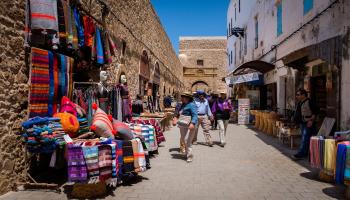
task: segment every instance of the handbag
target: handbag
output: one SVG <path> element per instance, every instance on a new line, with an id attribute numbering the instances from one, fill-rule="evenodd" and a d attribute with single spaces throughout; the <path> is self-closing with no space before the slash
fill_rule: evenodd
<path id="1" fill-rule="evenodd" d="M 188 127 L 190 125 L 191 121 L 191 116 L 186 116 L 182 114 L 179 116 L 178 122 L 177 120 L 177 125 L 183 127 Z"/>

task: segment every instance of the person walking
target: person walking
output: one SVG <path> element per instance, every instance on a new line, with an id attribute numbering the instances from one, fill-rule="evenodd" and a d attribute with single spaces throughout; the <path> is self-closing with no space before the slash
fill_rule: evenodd
<path id="1" fill-rule="evenodd" d="M 193 160 L 192 142 L 194 135 L 195 128 L 198 122 L 198 117 L 197 108 L 194 102 L 193 103 L 193 98 L 191 93 L 184 92 L 181 96 L 181 100 L 182 102 L 181 106 L 175 114 L 175 116 L 173 120 L 173 125 L 177 124 L 180 130 L 181 137 L 180 138 L 180 144 L 184 144 L 185 146 L 185 153 L 187 160 L 187 162 L 192 162 Z M 186 137 L 187 135 L 187 141 L 185 141 Z"/>
<path id="2" fill-rule="evenodd" d="M 230 116 L 230 114 L 232 110 L 232 105 L 229 99 L 227 99 L 226 92 L 220 92 L 220 97 L 214 102 L 212 112 L 213 112 L 215 116 L 219 127 L 220 145 L 222 147 L 224 147 L 226 144 L 226 140 L 225 140 L 227 128 L 229 122 Z"/>
<path id="3" fill-rule="evenodd" d="M 316 118 L 317 110 L 317 109 L 308 97 L 307 91 L 303 89 L 299 89 L 296 94 L 296 98 L 298 102 L 296 111 L 294 117 L 294 119 L 295 123 L 299 124 L 302 138 L 300 147 L 298 151 L 295 155 L 291 157 L 296 160 L 302 159 L 308 156 L 310 139 L 313 134 L 315 134 L 315 125 L 314 123 Z"/>
<path id="4" fill-rule="evenodd" d="M 211 137 L 209 131 L 210 127 L 210 121 L 214 121 L 213 120 L 213 117 L 209 104 L 208 100 L 206 99 L 206 95 L 204 91 L 200 90 L 198 90 L 197 93 L 198 98 L 194 100 L 197 107 L 198 115 L 198 123 L 195 130 L 195 136 L 194 134 L 193 144 L 197 144 L 197 139 L 199 127 L 200 126 L 202 127 L 204 136 L 207 144 L 211 147 L 213 146 L 213 142 L 211 141 Z"/>
<path id="5" fill-rule="evenodd" d="M 218 95 L 214 93 L 212 93 L 210 97 L 208 103 L 209 101 L 209 105 L 211 109 L 213 109 L 214 101 L 215 103 L 218 97 Z M 214 118 L 211 122 L 211 130 L 216 130 L 217 128 L 217 121 L 215 115 L 213 115 L 213 119 Z"/>

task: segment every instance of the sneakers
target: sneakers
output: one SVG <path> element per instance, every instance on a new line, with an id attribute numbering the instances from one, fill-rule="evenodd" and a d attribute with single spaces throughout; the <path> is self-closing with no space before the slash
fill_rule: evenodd
<path id="1" fill-rule="evenodd" d="M 213 147 L 213 142 L 211 141 L 211 137 L 209 134 L 205 136 L 206 142 L 208 145 L 208 146 Z"/>
<path id="2" fill-rule="evenodd" d="M 190 163 L 194 160 L 193 159 L 192 157 L 188 157 L 186 161 L 188 162 L 186 163 Z"/>
<path id="3" fill-rule="evenodd" d="M 191 144 L 196 145 L 198 145 L 198 143 L 199 142 L 195 141 Z"/>

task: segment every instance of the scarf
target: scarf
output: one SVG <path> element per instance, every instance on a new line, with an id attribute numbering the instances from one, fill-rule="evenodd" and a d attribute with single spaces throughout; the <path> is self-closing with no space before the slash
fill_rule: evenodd
<path id="1" fill-rule="evenodd" d="M 329 175 L 334 175 L 335 168 L 335 164 L 336 160 L 335 158 L 336 156 L 335 147 L 336 149 L 335 140 L 333 139 L 325 139 L 325 145 L 324 162 L 324 168 L 325 172 Z"/>
<path id="2" fill-rule="evenodd" d="M 85 46 L 90 47 L 91 49 L 93 42 L 93 36 L 95 33 L 95 26 L 92 18 L 88 16 L 83 16 L 83 22 L 85 30 L 84 34 L 84 38 Z"/>
<path id="3" fill-rule="evenodd" d="M 123 148 L 122 150 L 123 145 L 123 141 L 119 140 L 116 140 L 117 145 L 116 146 L 116 150 L 117 160 L 118 158 L 117 163 L 117 175 L 120 180 L 122 176 L 123 157 Z"/>
<path id="4" fill-rule="evenodd" d="M 149 144 L 150 142 L 149 149 L 147 150 L 152 151 L 156 151 L 158 149 L 157 142 L 155 139 L 156 135 L 155 134 L 155 130 L 153 126 L 151 125 L 149 125 Z"/>
<path id="5" fill-rule="evenodd" d="M 105 62 L 106 64 L 110 64 L 112 61 L 110 48 L 109 39 L 109 35 L 105 30 L 103 34 L 104 52 Z"/>
<path id="6" fill-rule="evenodd" d="M 70 9 L 70 17 L 71 21 L 70 19 L 72 30 L 72 48 L 74 49 L 78 49 L 78 32 L 75 20 L 75 19 L 74 15 L 75 17 L 74 9 Z"/>
<path id="7" fill-rule="evenodd" d="M 99 168 L 100 174 L 99 179 L 104 182 L 112 177 L 112 159 L 111 146 L 107 145 L 100 145 L 98 146 L 99 156 Z"/>
<path id="8" fill-rule="evenodd" d="M 335 182 L 338 184 L 343 184 L 344 182 L 344 176 L 346 164 L 346 160 L 347 146 L 349 146 L 349 144 L 343 143 L 338 143 L 337 146 L 337 150 L 336 165 Z"/>
<path id="9" fill-rule="evenodd" d="M 58 20 L 58 25 L 59 33 L 60 43 L 61 47 L 65 48 L 67 43 L 66 24 L 65 26 L 66 21 L 64 9 L 66 9 L 63 7 L 67 6 L 63 3 L 64 1 L 62 0 L 57 0 L 57 4 Z"/>
<path id="10" fill-rule="evenodd" d="M 110 53 L 111 55 L 116 56 L 116 52 L 117 48 L 115 44 L 114 39 L 112 39 L 112 38 L 108 33 L 108 38 Z"/>
<path id="11" fill-rule="evenodd" d="M 122 149 L 123 153 L 123 164 L 122 168 L 123 174 L 128 173 L 130 173 L 134 171 L 135 170 L 134 165 L 134 159 L 132 143 L 131 141 L 123 141 Z"/>
<path id="12" fill-rule="evenodd" d="M 68 144 L 68 155 L 67 159 L 68 165 L 68 181 L 71 182 L 83 182 L 87 181 L 87 172 L 86 163 L 85 163 L 83 151 L 81 146 L 72 144 Z"/>
<path id="13" fill-rule="evenodd" d="M 97 58 L 96 60 L 97 64 L 103 65 L 104 63 L 104 54 L 102 40 L 100 30 L 98 27 L 96 27 L 95 36 L 96 43 L 95 48 Z"/>
<path id="14" fill-rule="evenodd" d="M 138 151 L 137 155 L 139 162 L 140 171 L 142 172 L 146 171 L 146 163 L 145 152 L 143 147 L 142 142 L 139 138 L 137 138 L 135 139 L 138 145 Z"/>
<path id="15" fill-rule="evenodd" d="M 81 21 L 80 15 L 78 10 L 75 6 L 73 9 L 73 10 L 75 22 L 76 27 L 78 35 L 78 43 L 79 47 L 83 47 L 84 45 L 84 29 L 83 25 Z"/>
<path id="16" fill-rule="evenodd" d="M 135 172 L 140 172 L 141 170 L 141 168 L 139 164 L 139 159 L 140 155 L 139 154 L 138 143 L 136 139 L 132 139 L 134 140 L 131 140 L 133 152 L 134 162 L 134 166 Z"/>
<path id="17" fill-rule="evenodd" d="M 117 176 L 117 167 L 118 163 L 117 156 L 117 150 L 116 146 L 118 146 L 114 143 L 108 145 L 111 147 L 112 166 L 112 172 L 111 179 L 107 180 L 108 185 L 115 187 L 116 186 L 118 181 Z"/>
<path id="18" fill-rule="evenodd" d="M 86 163 L 89 176 L 89 183 L 95 183 L 99 182 L 99 162 L 98 158 L 99 154 L 98 150 L 98 146 L 85 146 L 81 149 L 83 149 L 84 156 Z"/>
<path id="19" fill-rule="evenodd" d="M 317 168 L 321 168 L 320 152 L 319 149 L 319 137 L 311 137 L 310 142 L 310 163 L 312 167 Z"/>
<path id="20" fill-rule="evenodd" d="M 30 90 L 29 109 L 29 114 L 30 118 L 37 116 L 48 116 L 48 107 L 49 95 L 50 81 L 49 66 L 51 54 L 49 51 L 44 50 L 36 48 L 32 48 L 32 65 L 30 74 L 31 80 Z"/>
<path id="21" fill-rule="evenodd" d="M 145 142 L 147 149 L 149 149 L 150 145 L 150 127 L 147 125 L 142 125 L 141 128 L 141 134 Z"/>

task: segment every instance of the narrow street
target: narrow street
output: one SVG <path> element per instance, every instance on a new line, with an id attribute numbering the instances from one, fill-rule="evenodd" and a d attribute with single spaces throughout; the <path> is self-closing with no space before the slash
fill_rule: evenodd
<path id="1" fill-rule="evenodd" d="M 294 162 L 288 157 L 291 153 L 286 146 L 282 145 L 274 138 L 262 134 L 258 134 L 244 126 L 239 126 L 230 124 L 228 129 L 227 138 L 228 144 L 223 148 L 216 145 L 211 148 L 201 144 L 194 146 L 194 162 L 187 164 L 178 153 L 178 146 L 179 138 L 178 129 L 174 128 L 166 133 L 167 142 L 160 149 L 159 155 L 151 160 L 152 169 L 142 174 L 142 180 L 136 184 L 118 187 L 113 194 L 106 197 L 106 199 L 206 199 L 285 199 L 295 200 L 306 199 L 310 200 L 333 199 L 342 199 L 344 192 L 344 188 L 316 180 L 317 174 L 308 170 L 306 161 Z M 12 192 L 0 198 L 8 200 L 51 200 L 66 199 L 67 195 L 63 192 L 59 194 L 53 192 L 33 191 Z M 218 131 L 211 131 L 213 140 L 218 141 Z M 199 141 L 204 141 L 200 131 Z"/>

